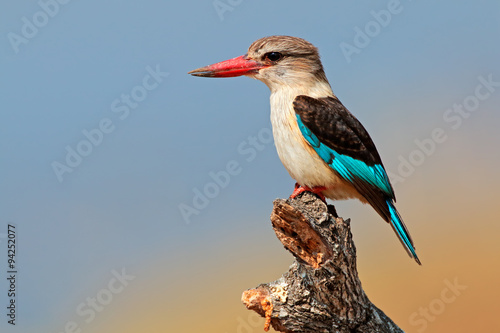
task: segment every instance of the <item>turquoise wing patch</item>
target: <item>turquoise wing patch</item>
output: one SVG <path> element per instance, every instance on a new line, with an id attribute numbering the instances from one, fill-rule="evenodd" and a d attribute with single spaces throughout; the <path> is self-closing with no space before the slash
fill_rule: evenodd
<path id="1" fill-rule="evenodd" d="M 316 135 L 310 131 L 308 127 L 304 125 L 298 113 L 296 116 L 300 131 L 306 140 L 321 158 L 343 178 L 352 183 L 356 177 L 357 178 L 379 189 L 393 199 L 394 195 L 387 174 L 381 164 L 377 164 L 370 166 L 363 162 L 346 155 L 338 153 L 334 150 L 320 142 Z"/>

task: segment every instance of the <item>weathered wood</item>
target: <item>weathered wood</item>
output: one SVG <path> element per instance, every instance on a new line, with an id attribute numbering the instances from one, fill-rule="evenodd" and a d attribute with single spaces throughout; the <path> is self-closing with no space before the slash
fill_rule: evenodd
<path id="1" fill-rule="evenodd" d="M 333 206 L 328 206 L 315 195 L 306 192 L 293 199 L 284 200 L 280 199 L 274 201 L 274 207 L 271 217 L 272 224 L 278 238 L 288 250 L 295 256 L 296 260 L 282 277 L 276 281 L 260 285 L 243 293 L 242 300 L 247 308 L 255 311 L 266 318 L 265 330 L 269 330 L 269 323 L 276 330 L 282 332 L 368 332 L 403 332 L 399 327 L 369 300 L 362 288 L 356 268 L 356 251 L 350 230 L 350 221 L 337 217 Z"/>

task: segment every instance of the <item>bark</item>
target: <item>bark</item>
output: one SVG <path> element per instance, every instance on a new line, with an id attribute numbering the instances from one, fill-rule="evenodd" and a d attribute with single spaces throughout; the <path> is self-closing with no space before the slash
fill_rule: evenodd
<path id="1" fill-rule="evenodd" d="M 275 199 L 271 220 L 274 231 L 286 249 L 292 253 L 296 259 L 287 272 L 276 281 L 260 285 L 243 293 L 242 300 L 247 308 L 255 311 L 266 318 L 264 330 L 268 330 L 271 324 L 276 331 L 286 332 L 403 332 L 398 326 L 369 300 L 362 288 L 356 268 L 356 252 L 350 229 L 350 221 L 338 217 L 333 206 L 324 204 L 316 195 L 306 192 L 293 199 Z"/>

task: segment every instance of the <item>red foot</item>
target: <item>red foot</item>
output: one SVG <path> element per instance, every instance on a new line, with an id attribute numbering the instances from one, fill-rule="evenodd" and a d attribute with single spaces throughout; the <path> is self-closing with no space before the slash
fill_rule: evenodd
<path id="1" fill-rule="evenodd" d="M 322 193 L 322 192 L 326 190 L 326 186 L 317 186 L 312 188 L 312 189 L 306 186 L 302 186 L 297 183 L 296 182 L 294 191 L 290 196 L 290 198 L 294 198 L 297 197 L 300 193 L 305 192 L 311 192 L 319 196 L 322 201 L 326 202 L 325 197 Z"/>

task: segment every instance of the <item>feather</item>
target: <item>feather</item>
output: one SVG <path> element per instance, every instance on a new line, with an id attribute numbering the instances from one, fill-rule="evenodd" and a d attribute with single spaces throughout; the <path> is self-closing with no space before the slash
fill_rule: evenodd
<path id="1" fill-rule="evenodd" d="M 317 99 L 305 96 L 298 96 L 293 103 L 299 128 L 304 138 L 325 163 L 337 174 L 352 185 L 385 220 L 390 223 L 393 229 L 410 256 L 420 264 L 409 232 L 394 205 L 395 198 L 393 189 L 374 144 L 367 132 L 355 117 L 334 97 L 323 98 Z"/>

